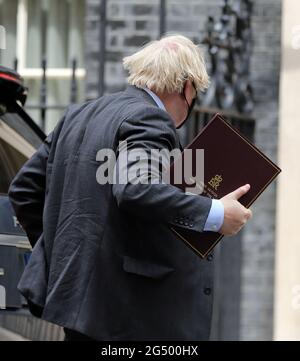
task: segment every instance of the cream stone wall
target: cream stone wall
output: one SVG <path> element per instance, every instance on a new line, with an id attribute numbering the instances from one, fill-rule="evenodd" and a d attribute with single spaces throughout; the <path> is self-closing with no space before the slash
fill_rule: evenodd
<path id="1" fill-rule="evenodd" d="M 276 251 L 275 284 L 274 340 L 300 340 L 300 0 L 284 0 L 282 11 L 282 60 L 280 88 L 279 146 L 279 166 L 283 169 L 279 178 L 278 185 L 276 231 Z"/>

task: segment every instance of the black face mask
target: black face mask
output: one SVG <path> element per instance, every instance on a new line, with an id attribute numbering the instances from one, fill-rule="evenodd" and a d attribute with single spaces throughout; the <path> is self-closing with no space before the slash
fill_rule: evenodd
<path id="1" fill-rule="evenodd" d="M 187 104 L 188 108 L 188 112 L 186 118 L 175 128 L 180 129 L 185 123 L 189 118 L 193 110 L 196 103 L 197 97 L 197 91 L 196 94 L 195 99 L 194 97 L 190 106 L 187 100 L 183 89 L 183 93 L 182 94 Z M 194 87 L 194 84 L 193 85 Z"/>

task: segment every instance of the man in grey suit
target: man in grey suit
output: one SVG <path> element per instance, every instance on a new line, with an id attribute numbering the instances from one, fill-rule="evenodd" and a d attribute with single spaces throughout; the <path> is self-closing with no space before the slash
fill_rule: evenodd
<path id="1" fill-rule="evenodd" d="M 124 161 L 121 144 L 126 143 L 129 150 L 143 150 L 143 154 L 149 154 L 154 149 L 171 151 L 181 147 L 176 129 L 182 124 L 190 113 L 198 90 L 208 87 L 208 78 L 200 48 L 183 36 L 169 36 L 149 44 L 133 55 L 124 59 L 124 66 L 129 71 L 128 88 L 124 91 L 69 108 L 54 130 L 29 161 L 25 164 L 11 184 L 9 195 L 19 221 L 25 230 L 33 247 L 32 255 L 19 284 L 19 289 L 28 301 L 33 314 L 65 328 L 67 339 L 106 340 L 208 340 L 210 329 L 213 291 L 212 257 L 202 260 L 171 232 L 170 226 L 174 225 L 200 232 L 204 230 L 218 231 L 226 235 L 236 234 L 251 216 L 251 212 L 238 203 L 238 198 L 248 191 L 250 185 L 245 185 L 220 200 L 186 194 L 177 188 L 162 181 L 160 168 L 144 167 L 140 175 L 144 180 L 154 176 L 156 182 L 102 182 L 99 171 L 104 162 L 99 156 L 99 151 L 109 149 L 116 154 L 115 174 L 122 175 L 137 164 L 133 161 Z"/>

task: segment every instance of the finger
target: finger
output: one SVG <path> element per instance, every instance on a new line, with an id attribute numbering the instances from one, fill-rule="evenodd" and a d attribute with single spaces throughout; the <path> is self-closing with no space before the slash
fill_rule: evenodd
<path id="1" fill-rule="evenodd" d="M 250 190 L 250 186 L 251 185 L 247 184 L 245 185 L 241 187 L 240 187 L 228 195 L 229 197 L 234 199 L 237 200 L 247 193 Z"/>
<path id="2" fill-rule="evenodd" d="M 247 210 L 248 214 L 248 219 L 251 219 L 253 215 L 252 211 L 249 209 Z"/>
<path id="3" fill-rule="evenodd" d="M 250 220 L 252 216 L 252 212 L 247 209 L 245 209 L 244 212 L 244 223 L 245 223 Z"/>

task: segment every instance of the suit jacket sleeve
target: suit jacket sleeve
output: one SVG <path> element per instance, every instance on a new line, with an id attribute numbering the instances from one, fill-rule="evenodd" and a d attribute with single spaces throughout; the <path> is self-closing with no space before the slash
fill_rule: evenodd
<path id="1" fill-rule="evenodd" d="M 130 182 L 120 182 L 120 176 L 127 170 L 129 174 L 134 174 L 135 170 L 131 171 L 137 164 L 134 158 L 126 163 L 122 161 L 121 153 L 123 146 L 119 148 L 120 152 L 116 164 L 116 182 L 111 189 L 120 209 L 133 213 L 137 217 L 141 217 L 150 220 L 154 220 L 172 225 L 191 229 L 195 231 L 202 232 L 212 204 L 212 200 L 208 197 L 188 195 L 177 188 L 169 184 L 163 183 L 162 176 L 161 165 L 156 164 L 156 167 L 149 167 L 147 159 L 143 159 L 147 153 L 148 156 L 153 148 L 159 150 L 166 149 L 170 151 L 176 147 L 177 141 L 176 130 L 171 119 L 165 111 L 153 107 L 149 107 L 138 111 L 123 122 L 119 130 L 119 141 L 126 141 L 128 153 L 134 151 L 137 155 L 140 172 L 139 176 L 145 180 L 150 178 L 158 180 L 157 184 L 146 184 Z M 144 167 L 140 166 L 144 163 Z"/>
<path id="2" fill-rule="evenodd" d="M 42 232 L 42 220 L 45 192 L 46 167 L 52 135 L 50 134 L 36 152 L 23 166 L 11 183 L 9 190 L 9 198 L 15 211 L 18 220 L 27 234 L 29 240 L 32 247 L 35 244 Z"/>
<path id="3" fill-rule="evenodd" d="M 50 149 L 55 141 L 64 123 L 65 117 L 68 111 L 68 108 L 64 115 L 60 120 L 53 131 L 48 136 L 32 157 L 24 164 L 11 183 L 8 194 L 18 220 L 27 234 L 30 243 L 32 247 L 34 246 L 43 231 L 43 212 L 45 200 L 46 184 L 46 178 L 47 166 Z"/>

